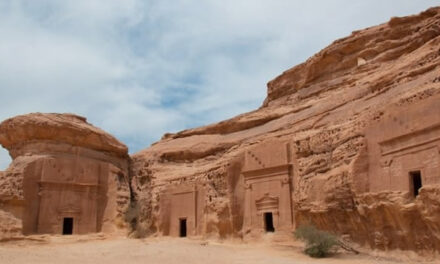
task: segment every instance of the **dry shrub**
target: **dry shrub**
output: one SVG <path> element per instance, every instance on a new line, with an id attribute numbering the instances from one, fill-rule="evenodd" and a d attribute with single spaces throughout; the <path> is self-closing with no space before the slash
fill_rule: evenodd
<path id="1" fill-rule="evenodd" d="M 320 258 L 328 256 L 331 253 L 336 250 L 339 245 L 339 241 L 338 241 L 337 237 L 330 233 L 320 230 L 315 227 L 311 225 L 299 226 L 294 233 L 295 237 L 305 242 L 306 246 L 304 252 L 308 255 L 315 258 Z"/>
<path id="2" fill-rule="evenodd" d="M 145 238 L 148 234 L 148 228 L 146 225 L 139 221 L 140 208 L 138 203 L 132 203 L 127 210 L 125 214 L 125 221 L 130 224 L 129 225 L 131 230 L 129 236 L 133 238 Z"/>

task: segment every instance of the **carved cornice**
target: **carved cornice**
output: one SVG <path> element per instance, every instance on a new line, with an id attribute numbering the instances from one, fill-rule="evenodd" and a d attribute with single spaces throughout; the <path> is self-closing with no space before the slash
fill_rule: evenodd
<path id="1" fill-rule="evenodd" d="M 292 166 L 292 164 L 286 164 L 278 166 L 277 166 L 266 168 L 265 168 L 254 170 L 243 171 L 242 173 L 245 179 L 247 180 L 255 178 L 269 177 L 280 176 L 278 175 L 288 174 Z"/>
<path id="2" fill-rule="evenodd" d="M 56 210 L 57 212 L 57 219 L 60 220 L 64 217 L 73 217 L 79 222 L 81 218 L 81 209 L 78 207 L 72 204 L 68 204 L 68 205 L 61 207 Z"/>
<path id="3" fill-rule="evenodd" d="M 39 183 L 38 181 L 40 193 L 38 194 L 41 196 L 45 196 L 49 195 L 48 191 L 67 189 L 68 190 L 72 190 L 76 192 L 85 192 L 87 191 L 92 192 L 91 198 L 95 196 L 100 185 L 96 184 L 83 183 L 67 182 L 58 182 L 40 181 Z"/>
<path id="4" fill-rule="evenodd" d="M 411 132 L 403 135 L 392 138 L 379 142 L 381 152 L 382 156 L 390 155 L 401 152 L 410 150 L 411 149 L 425 146 L 428 144 L 435 142 L 440 141 L 440 124 L 437 124 L 430 127 L 423 129 Z"/>
<path id="5" fill-rule="evenodd" d="M 278 212 L 279 198 L 274 196 L 269 195 L 269 193 L 265 193 L 262 198 L 255 200 L 257 209 L 258 212 L 269 211 L 276 213 Z"/>

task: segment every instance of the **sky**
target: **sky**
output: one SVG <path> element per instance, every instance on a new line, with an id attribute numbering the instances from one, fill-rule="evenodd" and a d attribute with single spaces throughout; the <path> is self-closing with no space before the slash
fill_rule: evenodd
<path id="1" fill-rule="evenodd" d="M 289 68 L 302 62 L 337 39 L 349 35 L 352 31 L 386 22 L 390 17 L 416 14 L 432 6 L 439 5 L 440 1 L 424 0 L 317 0 L 311 1 L 293 0 L 110 0 L 0 0 L 0 121 L 13 116 L 33 112 L 46 112 L 75 113 L 86 117 L 89 122 L 112 134 L 128 146 L 132 154 L 159 140 L 163 134 L 217 122 L 257 108 L 261 105 L 266 95 L 266 83 Z M 10 162 L 8 152 L 0 147 L 0 169 L 6 168 Z"/>

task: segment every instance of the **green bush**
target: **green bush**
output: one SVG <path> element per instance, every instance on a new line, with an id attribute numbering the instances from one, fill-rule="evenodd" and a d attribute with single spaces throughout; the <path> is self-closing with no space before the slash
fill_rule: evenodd
<path id="1" fill-rule="evenodd" d="M 295 237 L 305 242 L 306 246 L 304 252 L 311 257 L 320 258 L 328 256 L 332 251 L 337 249 L 337 246 L 339 246 L 339 242 L 336 236 L 324 231 L 320 230 L 313 226 L 308 225 L 298 227 L 294 233 Z"/>

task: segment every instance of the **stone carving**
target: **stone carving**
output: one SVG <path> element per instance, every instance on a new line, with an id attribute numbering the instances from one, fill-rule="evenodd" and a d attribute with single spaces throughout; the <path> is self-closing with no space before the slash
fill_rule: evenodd
<path id="1" fill-rule="evenodd" d="M 161 194 L 161 213 L 162 225 L 161 230 L 163 234 L 177 237 L 182 236 L 193 236 L 202 234 L 204 210 L 204 194 L 203 189 L 199 186 L 188 184 L 178 184 L 180 185 L 171 186 L 163 191 Z"/>
<path id="2" fill-rule="evenodd" d="M 268 83 L 268 96 L 259 109 L 215 124 L 164 135 L 162 140 L 131 156 L 129 175 L 127 150 L 125 146 L 109 135 L 87 123 L 84 118 L 72 115 L 38 114 L 16 117 L 0 124 L 0 143 L 7 149 L 14 160 L 8 170 L 0 174 L 0 218 L 17 225 L 22 218 L 24 233 L 46 232 L 59 233 L 66 226 L 78 233 L 112 230 L 114 219 L 121 216 L 130 202 L 133 208 L 139 208 L 139 216 L 129 224 L 147 229 L 149 234 L 180 236 L 206 235 L 224 238 L 232 236 L 243 238 L 257 237 L 265 231 L 290 232 L 298 225 L 311 223 L 322 229 L 330 230 L 373 248 L 388 249 L 440 250 L 440 195 L 439 182 L 440 84 L 439 80 L 440 56 L 440 8 L 432 8 L 418 15 L 392 19 L 387 23 L 355 32 L 345 38 L 336 41 L 304 62 L 286 71 Z"/>
<path id="3" fill-rule="evenodd" d="M 257 211 L 257 215 L 261 215 L 263 213 L 267 211 L 273 212 L 276 214 L 280 213 L 279 212 L 279 198 L 274 196 L 270 196 L 269 193 L 265 193 L 263 197 L 259 199 L 256 200 L 255 203 Z"/>
<path id="4" fill-rule="evenodd" d="M 367 134 L 369 154 L 369 190 L 374 192 L 386 190 L 411 192 L 409 191 L 414 191 L 411 173 L 419 172 L 422 185 L 436 184 L 440 184 L 440 155 L 439 151 L 440 143 L 440 118 L 438 113 L 440 113 L 439 96 L 435 96 L 422 102 L 403 107 L 398 107 L 388 110 L 387 115 L 379 122 L 373 125 L 367 130 Z"/>
<path id="5" fill-rule="evenodd" d="M 292 166 L 289 160 L 290 154 L 290 145 L 285 142 L 271 141 L 259 145 L 251 150 L 246 151 L 244 167 L 243 168 L 243 176 L 245 185 L 251 187 L 245 189 L 244 210 L 244 218 L 243 229 L 247 232 L 253 230 L 259 232 L 264 231 L 264 226 L 265 222 L 264 213 L 271 213 L 275 231 L 292 231 L 293 224 L 292 216 L 291 189 L 289 184 L 289 180 L 292 176 Z"/>
<path id="6" fill-rule="evenodd" d="M 65 219 L 72 219 L 71 233 L 78 234 L 102 231 L 106 232 L 115 231 L 117 218 L 122 218 L 129 199 L 128 184 L 128 159 L 127 148 L 121 143 L 101 130 L 88 124 L 84 118 L 69 114 L 30 114 L 6 120 L 0 124 L 0 143 L 7 148 L 14 160 L 6 172 L 2 182 L 3 186 L 11 185 L 12 194 L 4 193 L 2 197 L 3 203 L 1 209 L 11 212 L 23 221 L 23 234 L 43 233 L 62 234 Z M 127 204 L 118 204 L 117 200 L 125 197 Z"/>
<path id="7" fill-rule="evenodd" d="M 263 233 L 265 217 L 271 217 L 276 234 L 282 226 L 287 230 L 306 223 L 312 223 L 321 228 L 345 235 L 362 244 L 381 249 L 393 249 L 440 250 L 440 200 L 438 186 L 438 122 L 440 86 L 439 78 L 440 8 L 432 8 L 418 15 L 392 19 L 387 23 L 355 32 L 350 36 L 336 41 L 301 64 L 287 70 L 268 83 L 268 96 L 259 109 L 218 123 L 165 135 L 162 140 L 133 155 L 133 196 L 142 201 L 139 222 L 148 224 L 152 233 L 165 234 L 160 227 L 166 221 L 160 217 L 164 208 L 159 201 L 159 193 L 173 184 L 167 180 L 185 178 L 187 183 L 202 185 L 205 191 L 202 230 L 197 234 L 245 237 L 250 233 Z M 416 198 L 411 193 L 408 173 L 420 171 L 422 187 Z M 277 142 L 286 142 L 290 151 L 279 151 Z M 393 116 L 388 113 L 395 107 L 400 107 Z M 272 205 L 265 211 L 261 209 L 265 203 Z M 433 241 L 421 247 L 419 241 Z M 278 197 L 278 215 L 275 201 Z M 385 125 L 374 128 L 376 123 Z M 412 113 L 405 118 L 406 111 Z M 418 180 L 415 173 L 412 178 Z"/>

